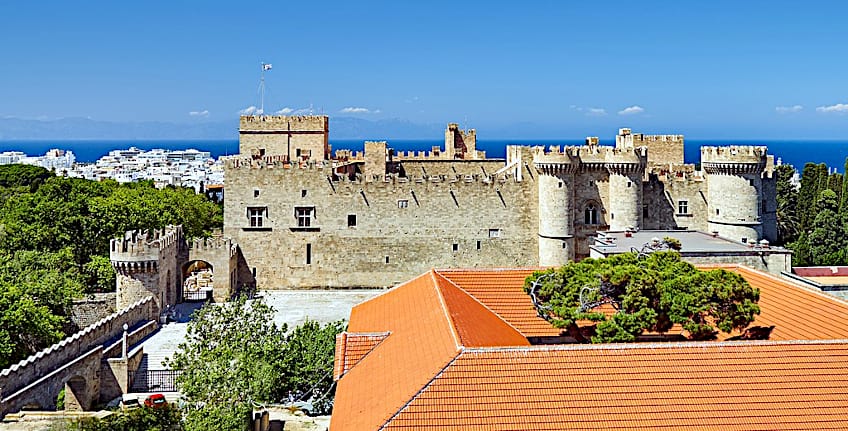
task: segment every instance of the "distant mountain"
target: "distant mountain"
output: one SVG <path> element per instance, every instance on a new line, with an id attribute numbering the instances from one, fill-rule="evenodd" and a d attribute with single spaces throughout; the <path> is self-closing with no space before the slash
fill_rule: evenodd
<path id="1" fill-rule="evenodd" d="M 52 120 L 39 120 L 12 118 L 0 118 L 0 140 L 222 140 L 237 139 L 238 119 L 218 121 L 187 123 L 153 122 L 118 122 L 102 121 L 83 118 L 67 118 Z M 444 125 L 436 124 L 419 124 L 400 119 L 370 120 L 348 117 L 331 117 L 330 122 L 331 139 L 438 139 L 443 135 Z"/>

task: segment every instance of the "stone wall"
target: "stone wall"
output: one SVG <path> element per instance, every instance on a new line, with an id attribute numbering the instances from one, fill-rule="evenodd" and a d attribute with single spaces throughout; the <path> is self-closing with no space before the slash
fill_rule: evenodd
<path id="1" fill-rule="evenodd" d="M 239 128 L 239 146 L 240 154 L 253 157 L 274 156 L 282 156 L 291 161 L 301 160 L 307 158 L 315 160 L 323 160 L 328 158 L 330 153 L 329 138 L 329 117 L 325 116 L 241 116 Z"/>
<path id="2" fill-rule="evenodd" d="M 225 202 L 225 234 L 238 242 L 249 265 L 256 269 L 257 283 L 264 288 L 315 287 L 373 287 L 390 285 L 410 278 L 434 266 L 457 267 L 536 265 L 537 260 L 537 213 L 535 180 L 517 182 L 512 176 L 486 177 L 478 174 L 408 178 L 391 177 L 390 181 L 352 181 L 345 178 L 334 178 L 330 167 L 287 168 L 284 164 L 229 160 L 226 166 L 228 198 Z M 261 228 L 250 228 L 246 208 L 267 208 L 267 218 Z M 310 211 L 309 226 L 298 226 L 297 209 Z"/>
<path id="3" fill-rule="evenodd" d="M 91 384 L 86 391 L 92 390 L 99 381 L 100 374 L 100 360 L 103 356 L 103 344 L 121 335 L 124 324 L 133 327 L 144 321 L 155 320 L 156 314 L 153 298 L 146 298 L 97 322 L 51 346 L 0 372 L 0 415 L 19 408 L 27 403 L 32 393 L 39 395 L 35 401 L 44 402 L 52 400 L 53 407 L 60 387 L 69 379 L 77 375 L 91 380 Z M 68 367 L 68 365 L 81 360 L 86 361 L 78 368 Z M 46 382 L 46 386 L 40 387 L 39 381 Z M 96 350 L 96 361 L 93 355 Z M 40 396 L 47 392 L 48 396 Z"/>
<path id="4" fill-rule="evenodd" d="M 90 298 L 74 301 L 72 306 L 71 321 L 79 328 L 84 328 L 113 313 L 116 311 L 116 293 L 101 293 L 95 294 Z"/>
<path id="5" fill-rule="evenodd" d="M 556 265 L 588 256 L 590 241 L 596 232 L 612 228 L 717 230 L 724 236 L 738 239 L 738 232 L 709 221 L 722 221 L 727 225 L 756 224 L 749 241 L 773 231 L 775 220 L 767 208 L 774 199 L 773 181 L 764 168 L 765 149 L 746 147 L 702 151 L 711 172 L 696 171 L 694 165 L 683 165 L 683 135 L 641 135 L 622 128 L 613 147 L 599 146 L 596 138 L 587 138 L 587 145 L 561 148 L 507 146 L 507 159 L 459 160 L 457 150 L 476 140 L 476 133 L 461 131 L 452 123 L 445 132 L 446 151 L 392 153 L 385 142 L 366 142 L 364 153 L 340 152 L 346 160 L 289 164 L 278 156 L 230 158 L 225 165 L 228 198 L 225 203 L 225 234 L 238 243 L 243 253 L 239 279 L 254 278 L 262 288 L 387 286 L 436 266 L 481 266 Z M 731 209 L 719 219 L 710 216 L 717 205 Z M 263 220 L 261 225 L 250 225 L 249 213 Z"/>
<path id="6" fill-rule="evenodd" d="M 130 304 L 149 296 L 153 296 L 158 312 L 181 301 L 182 289 L 182 281 L 181 266 L 188 258 L 188 251 L 181 226 L 168 226 L 164 229 L 151 231 L 127 231 L 123 238 L 110 240 L 110 260 L 116 273 L 117 308 L 125 308 Z"/>

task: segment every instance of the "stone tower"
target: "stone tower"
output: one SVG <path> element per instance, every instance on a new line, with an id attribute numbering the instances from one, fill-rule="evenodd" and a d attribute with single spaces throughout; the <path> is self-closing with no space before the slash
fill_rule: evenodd
<path id="1" fill-rule="evenodd" d="M 153 296 L 157 315 L 168 306 L 178 303 L 182 292 L 180 266 L 187 260 L 188 252 L 181 226 L 169 226 L 164 229 L 151 231 L 140 231 L 136 230 L 127 232 L 124 237 L 110 241 L 110 260 L 116 272 L 116 282 L 117 292 L 116 305 L 119 310 L 137 301 L 149 296 Z"/>
<path id="2" fill-rule="evenodd" d="M 626 146 L 622 148 L 611 148 L 606 151 L 605 166 L 609 173 L 609 229 L 613 231 L 621 231 L 631 229 L 640 229 L 642 225 L 642 184 L 647 158 L 647 152 L 645 147 L 635 148 L 631 146 Z"/>
<path id="3" fill-rule="evenodd" d="M 574 175 L 579 165 L 579 159 L 566 148 L 563 152 L 555 151 L 544 153 L 540 147 L 534 158 L 534 165 L 539 175 L 538 179 L 539 241 L 539 266 L 558 266 L 564 264 L 575 257 L 574 240 Z"/>
<path id="4" fill-rule="evenodd" d="M 763 237 L 763 187 L 762 174 L 767 162 L 766 147 L 758 146 L 745 146 L 711 147 L 701 147 L 701 156 L 702 168 L 706 173 L 708 185 L 708 230 L 730 239 L 745 242 L 755 242 Z"/>
<path id="5" fill-rule="evenodd" d="M 241 116 L 239 128 L 239 154 L 251 156 L 255 158 L 274 157 L 289 161 L 296 162 L 307 160 L 327 160 L 330 154 L 329 135 L 329 117 L 322 115 L 292 116 L 276 116 L 258 115 L 256 116 Z"/>

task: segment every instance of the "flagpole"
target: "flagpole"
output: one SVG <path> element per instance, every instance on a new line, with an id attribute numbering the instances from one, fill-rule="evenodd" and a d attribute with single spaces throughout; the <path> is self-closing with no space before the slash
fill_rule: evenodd
<path id="1" fill-rule="evenodd" d="M 264 96 L 265 88 L 264 73 L 266 69 L 265 64 L 263 61 L 261 64 L 261 68 L 260 91 L 260 110 L 261 114 L 259 115 L 264 115 Z"/>

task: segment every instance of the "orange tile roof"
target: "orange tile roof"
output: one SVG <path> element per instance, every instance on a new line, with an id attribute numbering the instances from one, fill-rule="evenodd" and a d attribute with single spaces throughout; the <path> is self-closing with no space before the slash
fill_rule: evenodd
<path id="1" fill-rule="evenodd" d="M 753 325 L 776 326 L 769 341 L 658 343 L 528 346 L 525 336 L 551 335 L 536 320 L 551 326 L 537 316 L 521 286 L 533 269 L 465 270 L 433 270 L 352 309 L 348 338 L 386 332 L 390 335 L 371 347 L 371 340 L 354 340 L 357 347 L 340 361 L 351 364 L 339 381 L 331 425 L 331 430 L 414 429 L 626 429 L 641 428 L 702 430 L 711 429 L 848 429 L 848 314 L 848 303 L 746 267 L 724 265 L 760 289 L 762 313 Z"/>
<path id="2" fill-rule="evenodd" d="M 848 349 L 843 342 L 792 344 L 765 342 L 687 343 L 674 343 L 589 346 L 581 345 L 466 350 L 423 390 L 420 395 L 386 425 L 385 429 L 482 430 L 582 430 L 665 429 L 669 430 L 798 429 L 845 429 L 848 425 Z"/>
<path id="3" fill-rule="evenodd" d="M 798 286 L 773 275 L 741 266 L 711 266 L 706 268 L 721 268 L 741 274 L 752 286 L 760 290 L 759 305 L 762 311 L 751 326 L 775 326 L 769 340 L 803 340 L 848 339 L 848 302 L 811 288 Z"/>
<path id="4" fill-rule="evenodd" d="M 384 423 L 402 407 L 466 346 L 473 347 L 494 346 L 528 346 L 529 342 L 516 330 L 474 298 L 435 271 L 431 271 L 353 308 L 346 337 L 356 337 L 366 333 L 389 333 L 370 353 L 349 358 L 336 358 L 336 372 L 340 377 L 333 411 L 334 417 L 346 417 L 343 422 L 333 421 L 333 430 L 358 429 L 375 429 Z M 337 354 L 345 354 L 337 347 Z M 354 364 L 348 368 L 343 365 Z"/>
<path id="5" fill-rule="evenodd" d="M 525 337 L 558 336 L 562 331 L 554 327 L 548 322 L 538 316 L 529 296 L 523 290 L 524 280 L 539 268 L 522 268 L 518 269 L 482 269 L 478 270 L 468 269 L 438 269 L 438 273 L 452 281 L 464 290 L 473 296 L 521 332 Z"/>
<path id="6" fill-rule="evenodd" d="M 390 334 L 388 332 L 373 334 L 365 334 L 344 332 L 336 336 L 336 341 L 334 361 L 334 380 L 337 380 L 377 346 L 381 342 Z"/>

